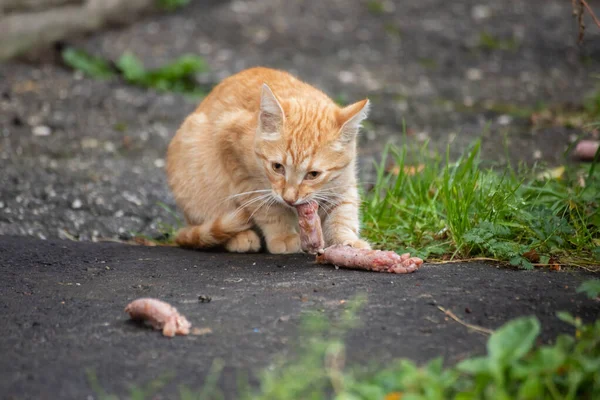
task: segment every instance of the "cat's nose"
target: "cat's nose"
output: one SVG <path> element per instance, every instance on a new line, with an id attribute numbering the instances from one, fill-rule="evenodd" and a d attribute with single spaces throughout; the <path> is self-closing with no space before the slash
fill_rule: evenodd
<path id="1" fill-rule="evenodd" d="M 287 188 L 283 194 L 282 197 L 285 202 L 291 206 L 297 201 L 297 191 L 292 188 Z"/>

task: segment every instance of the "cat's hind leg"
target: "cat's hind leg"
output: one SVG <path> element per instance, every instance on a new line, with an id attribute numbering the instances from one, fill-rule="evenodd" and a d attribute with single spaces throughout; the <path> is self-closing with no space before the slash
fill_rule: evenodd
<path id="1" fill-rule="evenodd" d="M 258 252 L 261 247 L 261 242 L 260 238 L 257 233 L 252 230 L 247 230 L 239 233 L 234 236 L 226 243 L 225 247 L 227 251 L 232 252 L 244 253 L 249 252 Z"/>
<path id="2" fill-rule="evenodd" d="M 241 232 L 247 231 L 251 226 L 245 213 L 236 213 L 234 212 L 213 218 L 199 225 L 190 225 L 178 230 L 175 240 L 178 245 L 182 247 L 199 248 L 208 248 L 226 244 L 231 239 Z"/>

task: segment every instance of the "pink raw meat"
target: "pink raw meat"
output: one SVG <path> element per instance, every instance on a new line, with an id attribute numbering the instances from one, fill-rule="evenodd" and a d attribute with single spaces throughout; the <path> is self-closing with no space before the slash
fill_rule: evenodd
<path id="1" fill-rule="evenodd" d="M 310 254 L 316 254 L 324 248 L 324 242 L 321 225 L 321 221 L 318 212 L 318 204 L 315 200 L 296 206 L 299 222 L 300 230 L 301 246 L 302 250 Z"/>
<path id="2" fill-rule="evenodd" d="M 178 313 L 176 309 L 169 304 L 160 300 L 151 298 L 140 298 L 128 304 L 125 309 L 125 312 L 129 313 L 131 318 L 135 320 L 142 320 L 147 322 L 155 329 L 162 330 L 164 336 L 172 337 L 176 335 L 188 335 L 190 330 L 191 325 L 185 317 Z"/>
<path id="3" fill-rule="evenodd" d="M 592 140 L 581 140 L 577 145 L 573 153 L 580 159 L 586 161 L 592 161 L 594 158 L 600 146 L 600 141 Z"/>
<path id="4" fill-rule="evenodd" d="M 399 255 L 392 251 L 387 251 L 364 249 L 359 249 L 348 246 L 340 245 L 326 247 L 323 254 L 317 256 L 317 262 L 323 264 L 332 264 L 338 266 L 357 269 L 362 269 L 383 272 L 397 273 L 401 274 L 415 272 L 423 263 L 422 259 L 415 257 L 410 257 L 409 253 Z"/>
<path id="5" fill-rule="evenodd" d="M 354 248 L 350 246 L 338 245 L 331 246 L 324 249 L 324 243 L 320 218 L 318 214 L 318 202 L 313 201 L 297 206 L 299 220 L 301 244 L 302 250 L 311 254 L 317 254 L 317 262 L 323 264 L 331 264 L 343 267 L 393 273 L 410 273 L 416 271 L 423 263 L 423 259 L 412 257 L 408 253 L 400 255 L 392 251 L 386 251 Z"/>

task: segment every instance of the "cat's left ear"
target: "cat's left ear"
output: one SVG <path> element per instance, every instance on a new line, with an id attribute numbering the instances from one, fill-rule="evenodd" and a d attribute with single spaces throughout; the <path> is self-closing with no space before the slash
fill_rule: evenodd
<path id="1" fill-rule="evenodd" d="M 284 122 L 285 118 L 284 112 L 279 102 L 270 88 L 267 84 L 263 84 L 261 92 L 260 109 L 259 121 L 260 125 L 260 133 L 263 139 L 268 140 L 277 140 L 280 136 L 280 129 Z"/>
<path id="2" fill-rule="evenodd" d="M 359 131 L 362 121 L 367 118 L 370 106 L 370 103 L 368 98 L 345 107 L 339 111 L 338 118 L 338 122 L 341 126 L 340 131 L 340 141 L 343 143 L 349 143 L 355 139 Z"/>

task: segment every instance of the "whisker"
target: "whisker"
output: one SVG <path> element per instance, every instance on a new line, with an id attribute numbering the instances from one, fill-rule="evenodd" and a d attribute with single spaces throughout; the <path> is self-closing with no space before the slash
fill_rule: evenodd
<path id="1" fill-rule="evenodd" d="M 268 197 L 260 203 L 258 207 L 252 212 L 250 216 L 247 220 L 246 222 L 248 223 L 250 221 L 257 211 L 258 211 L 267 203 L 271 203 L 272 200 L 274 200 L 272 195 L 268 195 L 270 196 Z"/>
<path id="2" fill-rule="evenodd" d="M 271 206 L 277 203 L 277 200 L 274 196 L 269 203 L 268 202 L 267 208 L 265 212 L 265 214 L 268 214 L 269 210 L 270 210 Z"/>
<path id="3" fill-rule="evenodd" d="M 317 192 L 310 195 L 310 197 L 319 201 L 319 199 L 322 204 L 322 207 L 327 214 L 330 215 L 330 211 L 339 203 L 335 200 L 330 198 L 326 195 L 320 194 L 322 193 Z"/>
<path id="4" fill-rule="evenodd" d="M 250 191 L 232 195 L 226 198 L 226 200 L 229 200 L 238 197 L 250 194 L 259 193 L 271 192 L 271 189 L 261 189 L 263 190 L 258 190 Z"/>
<path id="5" fill-rule="evenodd" d="M 271 195 L 270 193 L 255 197 L 243 203 L 235 210 L 233 214 L 234 216 L 236 215 L 243 209 L 254 203 L 259 201 L 270 197 Z"/>

